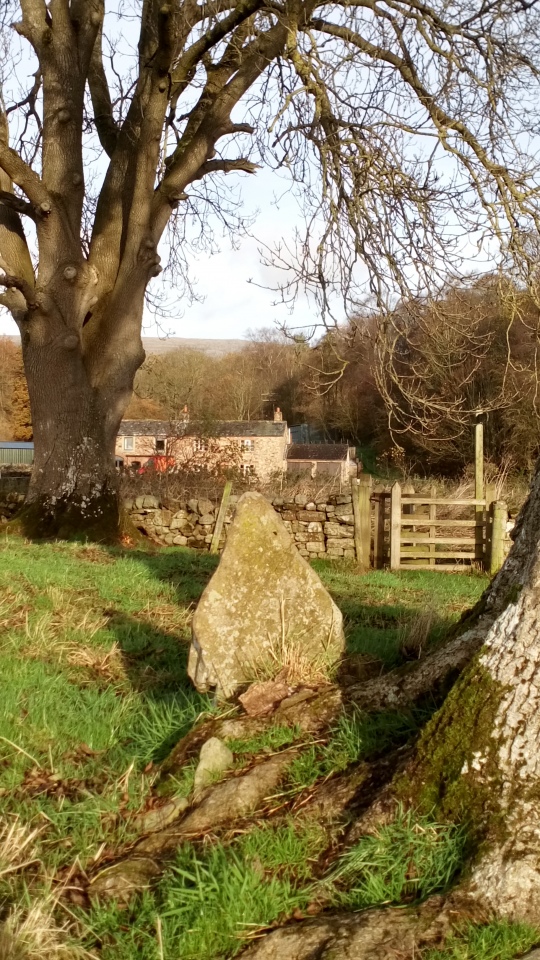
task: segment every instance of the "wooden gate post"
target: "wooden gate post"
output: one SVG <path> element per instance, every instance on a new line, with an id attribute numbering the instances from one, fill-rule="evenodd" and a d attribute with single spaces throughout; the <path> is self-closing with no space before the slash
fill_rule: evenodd
<path id="1" fill-rule="evenodd" d="M 489 571 L 491 575 L 496 574 L 501 567 L 504 561 L 504 546 L 506 531 L 507 516 L 508 516 L 506 503 L 502 501 L 496 501 L 492 503 L 491 511 L 492 515 L 491 530 L 491 541 L 490 564 Z"/>
<path id="2" fill-rule="evenodd" d="M 484 539 L 484 568 L 487 572 L 490 568 L 491 560 L 492 520 L 493 516 L 492 505 L 496 500 L 496 488 L 494 483 L 486 483 L 485 488 L 485 520 L 482 532 Z"/>
<path id="3" fill-rule="evenodd" d="M 232 481 L 227 481 L 225 485 L 212 539 L 210 549 L 210 554 L 217 554 L 219 549 L 219 543 L 224 524 L 227 509 L 232 487 Z"/>
<path id="4" fill-rule="evenodd" d="M 401 485 L 396 481 L 391 488 L 390 532 L 390 570 L 400 570 L 401 544 Z"/>
<path id="5" fill-rule="evenodd" d="M 475 425 L 475 500 L 481 500 L 484 498 L 484 428 L 481 411 L 477 411 Z M 475 520 L 477 525 L 475 528 L 475 561 L 481 563 L 484 558 L 484 539 L 483 534 L 484 510 L 484 506 L 477 504 L 475 508 Z"/>
<path id="6" fill-rule="evenodd" d="M 351 478 L 351 486 L 354 520 L 355 548 L 357 563 L 365 569 L 369 569 L 370 563 L 371 539 L 371 505 L 370 501 L 372 482 L 371 475 L 363 475 L 359 479 Z"/>
<path id="7" fill-rule="evenodd" d="M 373 565 L 375 569 L 382 569 L 384 564 L 385 515 L 386 498 L 383 486 L 377 486 L 372 493 L 372 501 L 374 506 Z"/>

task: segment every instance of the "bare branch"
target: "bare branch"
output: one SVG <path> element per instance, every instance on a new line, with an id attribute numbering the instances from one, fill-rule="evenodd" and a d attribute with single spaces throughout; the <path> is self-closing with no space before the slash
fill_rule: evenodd
<path id="1" fill-rule="evenodd" d="M 210 160 L 203 164 L 199 169 L 196 179 L 200 179 L 208 174 L 219 172 L 227 173 L 236 171 L 254 174 L 261 166 L 244 158 L 238 158 L 236 159 Z"/>
<path id="2" fill-rule="evenodd" d="M 103 63 L 102 40 L 102 27 L 100 27 L 93 49 L 88 77 L 90 91 L 94 113 L 96 128 L 101 144 L 108 155 L 112 157 L 118 141 L 119 129 L 114 118 L 109 87 Z"/>
<path id="3" fill-rule="evenodd" d="M 0 203 L 19 213 L 28 216 L 35 221 L 37 221 L 38 216 L 32 204 L 13 194 L 7 191 L 0 190 Z"/>

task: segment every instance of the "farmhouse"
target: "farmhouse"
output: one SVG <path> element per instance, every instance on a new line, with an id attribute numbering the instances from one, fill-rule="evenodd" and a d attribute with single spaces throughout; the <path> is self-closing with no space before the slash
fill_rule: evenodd
<path id="1" fill-rule="evenodd" d="M 224 421 L 208 424 L 188 421 L 126 420 L 122 421 L 116 444 L 116 455 L 123 458 L 125 467 L 141 468 L 152 462 L 157 469 L 178 466 L 191 469 L 237 468 L 247 476 L 252 475 L 264 480 L 287 469 L 287 451 L 290 441 L 289 429 L 285 421 L 277 419 L 273 421 Z"/>

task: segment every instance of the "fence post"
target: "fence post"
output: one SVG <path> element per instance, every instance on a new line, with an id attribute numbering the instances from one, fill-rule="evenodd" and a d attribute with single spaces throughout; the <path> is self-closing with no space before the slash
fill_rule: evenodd
<path id="1" fill-rule="evenodd" d="M 210 554 L 217 554 L 219 549 L 219 544 L 224 524 L 227 509 L 232 487 L 232 481 L 227 481 L 225 485 L 218 514 L 210 547 Z"/>
<path id="2" fill-rule="evenodd" d="M 436 543 L 429 544 L 429 550 L 430 558 L 429 563 L 430 567 L 436 567 Z M 437 508 L 435 503 L 429 504 L 429 519 L 435 521 L 437 514 Z M 435 485 L 432 485 L 430 489 L 430 499 L 437 499 L 437 489 Z M 429 535 L 433 540 L 436 536 L 436 526 L 432 525 L 429 529 Z"/>
<path id="3" fill-rule="evenodd" d="M 491 528 L 491 541 L 490 564 L 489 573 L 493 575 L 498 572 L 502 565 L 504 560 L 504 546 L 506 530 L 507 516 L 507 506 L 505 502 L 501 501 L 494 501 L 491 506 L 491 513 L 492 517 Z"/>
<path id="4" fill-rule="evenodd" d="M 477 410 L 475 426 L 475 500 L 481 500 L 484 496 L 484 429 L 481 412 Z M 484 519 L 484 507 L 476 503 L 475 510 L 475 521 L 477 525 L 475 528 L 475 560 L 480 563 L 484 558 L 484 531 L 483 527 Z"/>
<path id="5" fill-rule="evenodd" d="M 496 487 L 494 483 L 486 483 L 485 488 L 485 520 L 483 533 L 484 535 L 484 567 L 487 571 L 490 567 L 492 529 L 492 505 L 496 500 Z"/>
<path id="6" fill-rule="evenodd" d="M 372 479 L 369 474 L 358 478 L 351 478 L 351 488 L 353 508 L 356 558 L 359 565 L 365 568 L 369 568 L 370 564 L 371 532 L 371 507 L 370 502 Z"/>
<path id="7" fill-rule="evenodd" d="M 373 491 L 372 497 L 372 501 L 374 505 L 374 529 L 373 540 L 374 544 L 373 557 L 374 569 L 382 569 L 384 566 L 384 546 L 385 524 L 385 509 L 386 499 L 384 495 L 384 489 L 380 486 Z"/>
<path id="8" fill-rule="evenodd" d="M 399 482 L 395 482 L 391 489 L 390 528 L 390 570 L 399 570 L 400 566 L 401 548 L 401 487 Z"/>

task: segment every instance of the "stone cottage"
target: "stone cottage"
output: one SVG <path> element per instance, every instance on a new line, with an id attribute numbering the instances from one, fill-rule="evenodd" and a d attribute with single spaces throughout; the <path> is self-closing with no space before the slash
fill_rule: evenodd
<path id="1" fill-rule="evenodd" d="M 116 455 L 123 458 L 125 467 L 140 468 L 153 465 L 158 471 L 176 466 L 192 470 L 226 468 L 237 468 L 246 476 L 254 475 L 262 481 L 287 470 L 287 451 L 290 441 L 290 433 L 286 421 L 277 419 L 273 421 L 221 421 L 210 425 L 188 421 L 126 420 L 122 421 L 116 444 Z"/>

